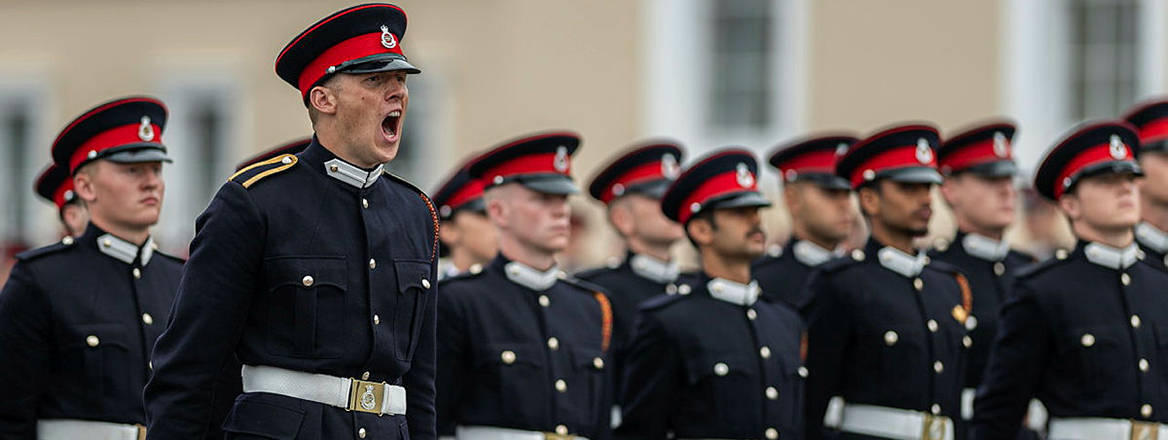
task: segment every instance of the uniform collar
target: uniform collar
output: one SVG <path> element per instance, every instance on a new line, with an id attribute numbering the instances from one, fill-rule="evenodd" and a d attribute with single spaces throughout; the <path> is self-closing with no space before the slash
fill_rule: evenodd
<path id="1" fill-rule="evenodd" d="M 142 247 L 108 233 L 91 223 L 87 227 L 86 231 L 79 240 L 91 240 L 100 252 L 128 264 L 133 265 L 140 255 L 140 266 L 145 267 L 149 262 L 154 252 L 157 248 L 152 237 L 148 237 Z"/>
<path id="2" fill-rule="evenodd" d="M 841 256 L 843 253 L 841 247 L 834 250 L 828 250 L 810 241 L 804 240 L 796 240 L 792 246 L 792 253 L 796 260 L 805 265 L 810 266 L 817 266 L 834 258 Z"/>
<path id="3" fill-rule="evenodd" d="M 1003 260 L 1008 255 L 1009 249 L 1009 244 L 1003 240 L 999 241 L 978 234 L 971 233 L 963 235 L 960 241 L 967 254 L 987 261 L 994 262 Z"/>
<path id="4" fill-rule="evenodd" d="M 1092 263 L 1104 267 L 1117 270 L 1127 268 L 1134 264 L 1139 258 L 1139 252 L 1138 245 L 1134 242 L 1123 248 L 1117 248 L 1093 242 L 1086 243 L 1083 248 L 1084 256 Z"/>
<path id="5" fill-rule="evenodd" d="M 749 306 L 754 304 L 757 300 L 761 292 L 757 282 L 753 280 L 748 284 L 744 284 L 720 278 L 712 278 L 707 283 L 707 288 L 711 297 L 723 301 L 742 306 Z"/>
<path id="6" fill-rule="evenodd" d="M 500 255 L 497 261 L 501 263 L 502 269 L 505 275 L 510 281 L 535 291 L 543 291 L 553 286 L 558 279 L 563 276 L 563 272 L 558 269 L 558 266 L 554 266 L 545 271 L 540 271 L 524 264 L 506 259 Z"/>
<path id="7" fill-rule="evenodd" d="M 642 277 L 658 283 L 665 284 L 675 282 L 680 272 L 678 264 L 674 261 L 666 262 L 647 255 L 639 254 L 631 254 L 629 258 L 629 266 L 634 273 Z"/>
<path id="8" fill-rule="evenodd" d="M 367 170 L 347 162 L 337 156 L 321 144 L 314 135 L 312 142 L 300 155 L 302 161 L 306 162 L 309 166 L 328 176 L 355 188 L 361 189 L 370 187 L 380 178 L 384 171 L 384 164 L 380 164 L 372 169 Z"/>
<path id="9" fill-rule="evenodd" d="M 1161 254 L 1168 253 L 1168 232 L 1162 231 L 1148 223 L 1141 222 L 1135 226 L 1134 231 L 1136 240 L 1141 244 Z"/>
<path id="10" fill-rule="evenodd" d="M 911 255 L 893 247 L 889 246 L 882 246 L 877 252 L 877 259 L 882 266 L 905 277 L 911 278 L 920 274 L 928 263 L 928 259 L 925 254 L 919 252 L 915 255 Z M 869 244 L 869 248 L 876 246 L 881 246 L 877 241 L 873 240 Z"/>

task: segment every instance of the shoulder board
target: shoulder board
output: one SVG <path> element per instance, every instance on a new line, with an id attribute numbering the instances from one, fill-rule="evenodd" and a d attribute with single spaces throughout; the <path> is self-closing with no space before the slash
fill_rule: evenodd
<path id="1" fill-rule="evenodd" d="M 422 190 L 408 181 L 388 171 L 382 173 L 391 181 L 403 185 L 418 194 L 430 212 L 433 229 L 433 241 L 431 261 L 437 260 L 439 254 L 439 233 L 440 223 L 437 211 L 429 196 Z"/>
<path id="2" fill-rule="evenodd" d="M 244 168 L 232 175 L 228 180 L 229 182 L 233 181 L 240 184 L 245 188 L 249 188 L 260 180 L 273 174 L 281 172 L 289 169 L 296 165 L 298 159 L 295 155 L 289 154 L 284 154 L 271 159 L 259 162 Z"/>
<path id="3" fill-rule="evenodd" d="M 687 295 L 673 294 L 675 295 L 656 295 L 642 302 L 638 308 L 643 311 L 651 311 L 658 310 L 672 304 L 674 304 L 690 296 Z"/>
<path id="4" fill-rule="evenodd" d="M 15 258 L 20 261 L 29 261 L 44 256 L 70 249 L 74 246 L 71 244 L 66 244 L 62 241 L 58 241 L 58 242 L 38 248 L 25 251 L 16 254 Z"/>
<path id="5" fill-rule="evenodd" d="M 1020 279 L 1032 277 L 1037 275 L 1049 269 L 1060 265 L 1070 260 L 1067 259 L 1050 258 L 1046 260 L 1025 266 L 1015 271 L 1015 278 Z"/>

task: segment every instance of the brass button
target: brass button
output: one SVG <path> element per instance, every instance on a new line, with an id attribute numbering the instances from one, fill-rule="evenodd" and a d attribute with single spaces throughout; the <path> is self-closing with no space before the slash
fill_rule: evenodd
<path id="1" fill-rule="evenodd" d="M 774 428 L 767 428 L 765 432 L 765 435 L 768 440 L 774 440 L 778 439 L 779 435 L 778 431 Z"/>
<path id="2" fill-rule="evenodd" d="M 75 240 L 72 236 L 66 236 L 62 238 L 61 243 L 67 246 L 74 244 Z"/>
<path id="3" fill-rule="evenodd" d="M 361 378 L 363 380 L 368 380 L 370 376 L 370 372 L 366 371 L 362 373 Z"/>
<path id="4" fill-rule="evenodd" d="M 363 198 L 362 197 L 362 201 L 361 201 L 363 208 L 369 208 L 369 203 L 367 199 Z"/>
<path id="5" fill-rule="evenodd" d="M 501 359 L 504 363 L 509 365 L 514 363 L 516 360 L 516 354 L 512 351 L 506 350 L 501 353 Z"/>
<path id="6" fill-rule="evenodd" d="M 284 157 L 281 161 L 281 163 L 286 165 L 292 163 L 292 158 L 290 157 Z"/>
<path id="7" fill-rule="evenodd" d="M 369 261 L 369 267 L 371 270 L 376 268 L 376 260 L 371 258 Z"/>
<path id="8" fill-rule="evenodd" d="M 421 280 L 421 284 L 424 289 L 430 289 L 431 285 L 431 284 L 428 279 L 424 278 L 422 279 Z"/>
<path id="9" fill-rule="evenodd" d="M 1143 404 L 1140 409 L 1140 414 L 1145 418 L 1149 418 L 1152 416 L 1153 410 L 1152 406 L 1149 404 Z"/>
<path id="10" fill-rule="evenodd" d="M 996 262 L 993 267 L 993 270 L 996 276 L 1002 276 L 1005 272 L 1005 265 L 1001 262 Z"/>
<path id="11" fill-rule="evenodd" d="M 719 362 L 714 365 L 714 373 L 719 376 L 726 376 L 729 372 L 729 367 L 725 363 Z"/>
<path id="12" fill-rule="evenodd" d="M 560 392 L 562 393 L 567 391 L 567 385 L 565 381 L 561 379 L 557 379 L 555 383 L 555 389 Z"/>
<path id="13" fill-rule="evenodd" d="M 314 278 L 309 275 L 307 275 L 302 278 L 302 284 L 306 287 L 312 286 L 314 282 Z"/>
<path id="14" fill-rule="evenodd" d="M 1139 328 L 1141 325 L 1141 320 L 1139 316 L 1134 314 L 1133 314 L 1130 319 L 1130 323 L 1133 328 Z"/>
<path id="15" fill-rule="evenodd" d="M 1096 339 L 1091 333 L 1087 333 L 1081 336 L 1080 342 L 1082 346 L 1087 347 L 1091 347 L 1096 343 Z"/>
<path id="16" fill-rule="evenodd" d="M 547 346 L 552 350 L 558 350 L 559 346 L 559 342 L 557 338 L 555 337 L 550 337 L 547 341 Z"/>
<path id="17" fill-rule="evenodd" d="M 809 373 L 808 369 L 804 366 L 800 366 L 797 370 L 798 374 L 801 378 L 807 378 L 809 374 Z"/>
<path id="18" fill-rule="evenodd" d="M 687 295 L 691 293 L 692 288 L 687 284 L 683 284 L 678 287 L 678 289 L 677 293 L 681 295 Z"/>
<path id="19" fill-rule="evenodd" d="M 543 307 L 547 307 L 550 306 L 550 300 L 548 296 L 544 295 L 540 295 L 538 299 L 539 304 Z"/>
<path id="20" fill-rule="evenodd" d="M 753 320 L 757 319 L 757 313 L 755 309 L 752 308 L 747 310 L 747 317 L 749 320 Z"/>
<path id="21" fill-rule="evenodd" d="M 759 351 L 760 355 L 763 359 L 769 359 L 771 355 L 771 351 L 768 346 L 762 346 Z"/>
<path id="22" fill-rule="evenodd" d="M 1130 275 L 1126 273 L 1122 273 L 1120 279 L 1121 279 L 1121 283 L 1126 286 L 1131 284 L 1131 279 Z"/>
<path id="23" fill-rule="evenodd" d="M 978 321 L 976 317 L 970 314 L 966 319 L 965 324 L 966 329 L 970 331 L 976 329 L 978 325 Z"/>
<path id="24" fill-rule="evenodd" d="M 930 412 L 934 415 L 939 415 L 941 412 L 941 408 L 939 404 L 934 403 L 930 408 Z"/>
<path id="25" fill-rule="evenodd" d="M 152 316 L 148 313 L 143 313 L 142 315 L 142 319 L 143 323 L 149 325 L 153 324 L 153 320 Z"/>
<path id="26" fill-rule="evenodd" d="M 593 366 L 597 369 L 603 369 L 605 364 L 604 363 L 603 359 L 599 357 L 595 357 L 593 360 Z"/>
<path id="27" fill-rule="evenodd" d="M 778 396 L 778 391 L 775 387 L 771 386 L 770 386 L 765 389 L 765 393 L 766 397 L 770 400 L 777 400 Z"/>
<path id="28" fill-rule="evenodd" d="M 337 172 L 339 169 L 340 168 L 336 165 L 334 164 L 329 166 L 329 170 L 332 172 Z"/>
<path id="29" fill-rule="evenodd" d="M 1057 249 L 1055 253 L 1055 255 L 1056 259 L 1060 260 L 1064 260 L 1069 257 L 1068 256 L 1068 251 L 1065 249 Z"/>
<path id="30" fill-rule="evenodd" d="M 135 279 L 140 279 L 141 277 L 141 270 L 138 268 L 133 268 L 132 270 L 132 274 Z"/>
<path id="31" fill-rule="evenodd" d="M 943 363 L 940 361 L 935 361 L 933 365 L 933 367 L 934 371 L 938 374 L 942 373 L 944 369 Z"/>
<path id="32" fill-rule="evenodd" d="M 894 331 L 889 330 L 884 333 L 884 341 L 887 346 L 892 346 L 897 343 L 899 338 L 898 334 Z"/>
<path id="33" fill-rule="evenodd" d="M 365 428 L 359 428 L 358 433 L 358 437 L 361 438 L 366 438 L 367 434 L 367 432 Z"/>
<path id="34" fill-rule="evenodd" d="M 972 344 L 972 340 L 970 336 L 966 335 L 967 336 L 963 336 L 962 341 L 963 346 L 966 348 L 970 348 Z"/>
<path id="35" fill-rule="evenodd" d="M 99 345 L 100 341 L 98 337 L 95 335 L 90 335 L 86 337 L 86 344 L 91 347 L 95 347 Z"/>
<path id="36" fill-rule="evenodd" d="M 1150 366 L 1149 362 L 1145 359 L 1141 358 L 1138 362 L 1138 367 L 1141 372 L 1146 372 L 1149 370 Z"/>
<path id="37" fill-rule="evenodd" d="M 863 251 L 859 249 L 856 249 L 851 252 L 851 257 L 856 261 L 862 261 L 865 259 L 865 255 Z"/>
<path id="38" fill-rule="evenodd" d="M 923 280 L 920 278 L 915 278 L 913 281 L 913 286 L 915 290 L 919 291 L 923 290 L 923 285 L 924 287 Z"/>
<path id="39" fill-rule="evenodd" d="M 927 320 L 927 327 L 930 332 L 937 332 L 939 327 L 938 322 L 932 319 Z"/>
<path id="40" fill-rule="evenodd" d="M 555 428 L 555 432 L 559 435 L 567 435 L 569 431 L 568 432 L 568 428 L 564 425 L 557 425 Z"/>
<path id="41" fill-rule="evenodd" d="M 102 245 L 107 248 L 112 246 L 112 241 L 109 239 L 107 238 L 102 241 Z"/>
<path id="42" fill-rule="evenodd" d="M 373 321 L 374 325 L 378 325 L 380 324 L 380 320 L 379 315 L 375 314 L 374 316 L 373 314 Z"/>

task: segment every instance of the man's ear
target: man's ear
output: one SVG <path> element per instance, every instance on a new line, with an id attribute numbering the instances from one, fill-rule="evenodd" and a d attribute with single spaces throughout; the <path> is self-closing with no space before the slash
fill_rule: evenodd
<path id="1" fill-rule="evenodd" d="M 938 186 L 940 194 L 941 194 L 943 199 L 950 207 L 954 206 L 954 202 L 959 192 L 956 187 L 960 185 L 958 181 L 962 177 L 948 177 L 943 180 L 942 184 Z"/>
<path id="2" fill-rule="evenodd" d="M 309 91 L 308 98 L 309 105 L 321 114 L 327 114 L 331 115 L 336 113 L 337 109 L 337 101 L 336 96 L 330 88 L 319 85 L 314 87 Z"/>
<path id="3" fill-rule="evenodd" d="M 686 226 L 686 231 L 694 242 L 702 246 L 708 246 L 714 240 L 712 226 L 708 220 L 704 218 L 694 218 Z"/>
<path id="4" fill-rule="evenodd" d="M 616 201 L 608 208 L 608 219 L 613 226 L 622 237 L 627 237 L 631 235 L 635 232 L 635 221 L 634 214 L 628 203 L 622 203 L 622 201 Z"/>
<path id="5" fill-rule="evenodd" d="M 439 238 L 441 242 L 447 246 L 456 246 L 460 240 L 461 232 L 455 224 L 453 219 L 441 223 L 439 230 Z"/>
<path id="6" fill-rule="evenodd" d="M 1081 204 L 1076 195 L 1072 193 L 1068 193 L 1063 195 L 1058 201 L 1059 207 L 1068 218 L 1069 220 L 1074 221 L 1078 220 L 1081 216 Z"/>
<path id="7" fill-rule="evenodd" d="M 75 173 L 73 177 L 74 185 L 74 194 L 87 204 L 92 204 L 96 199 L 96 193 L 92 176 L 95 171 L 94 167 L 101 165 L 95 161 L 85 165 Z"/>
<path id="8" fill-rule="evenodd" d="M 509 208 L 503 200 L 495 197 L 491 197 L 486 199 L 486 211 L 488 219 L 497 227 L 501 229 L 505 227 L 508 223 Z"/>
<path id="9" fill-rule="evenodd" d="M 879 215 L 879 194 L 877 190 L 870 186 L 866 186 L 859 189 L 857 192 L 861 213 L 871 216 Z"/>
<path id="10" fill-rule="evenodd" d="M 783 185 L 783 201 L 787 208 L 789 214 L 794 217 L 800 214 L 803 202 L 798 183 L 792 182 L 788 182 Z"/>

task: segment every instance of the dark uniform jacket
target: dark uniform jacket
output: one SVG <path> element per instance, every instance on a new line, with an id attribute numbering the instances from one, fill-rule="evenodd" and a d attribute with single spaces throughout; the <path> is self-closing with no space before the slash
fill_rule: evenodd
<path id="1" fill-rule="evenodd" d="M 988 369 L 976 399 L 972 431 L 974 439 L 1008 439 L 1021 420 L 1031 397 L 1037 397 L 1048 409 L 1051 419 L 1074 417 L 1096 417 L 1168 422 L 1168 294 L 1168 273 L 1141 257 L 1135 245 L 1122 250 L 1081 242 L 1069 255 L 1063 250 L 1055 258 L 1019 271 L 1013 293 L 1002 309 L 997 340 L 992 349 Z"/>
<path id="2" fill-rule="evenodd" d="M 622 424 L 615 432 L 617 438 L 662 440 L 667 438 L 802 439 L 803 384 L 806 373 L 799 353 L 805 326 L 796 311 L 783 304 L 756 301 L 760 293 L 756 284 L 744 285 L 710 277 L 704 274 L 684 277 L 675 295 L 655 297 L 642 305 L 625 369 L 621 399 L 623 414 Z"/>
<path id="3" fill-rule="evenodd" d="M 798 309 L 810 299 L 806 297 L 805 281 L 815 267 L 839 256 L 832 251 L 824 249 L 808 241 L 792 238 L 787 244 L 776 252 L 756 262 L 752 267 L 753 274 L 763 291 L 763 299 L 771 302 L 780 301 Z"/>
<path id="4" fill-rule="evenodd" d="M 155 250 L 151 239 L 141 247 L 118 238 L 90 224 L 80 238 L 65 237 L 61 242 L 17 255 L 18 261 L 0 295 L 0 407 L 0 438 L 26 439 L 35 438 L 37 419 L 75 419 L 144 425 L 147 420 L 140 394 L 151 373 L 149 354 L 162 331 L 179 282 L 183 261 Z"/>
<path id="5" fill-rule="evenodd" d="M 407 415 L 380 416 L 270 393 L 245 393 L 239 397 L 222 427 L 231 435 L 255 435 L 273 438 L 355 438 L 361 432 L 373 438 L 428 440 L 434 438 L 434 345 L 436 294 L 429 286 L 436 278 L 436 215 L 426 195 L 381 169 L 364 170 L 342 161 L 314 140 L 302 153 L 278 157 L 243 170 L 224 184 L 196 223 L 196 233 L 172 316 L 154 352 L 155 375 L 145 390 L 151 439 L 191 438 L 201 434 L 210 403 L 209 386 L 217 370 L 235 355 L 244 364 L 385 382 L 407 388 Z"/>
<path id="6" fill-rule="evenodd" d="M 960 271 L 947 264 L 909 255 L 870 239 L 864 249 L 853 251 L 850 256 L 822 264 L 807 282 L 811 301 L 804 311 L 809 327 L 807 366 L 810 371 L 807 387 L 807 426 L 809 439 L 822 435 L 823 418 L 829 399 L 839 395 L 849 404 L 861 404 L 920 411 L 948 417 L 960 428 L 960 395 L 965 378 L 964 371 L 967 348 L 971 343 L 964 325 L 968 310 L 968 291 L 963 291 Z M 869 438 L 852 434 L 849 438 Z"/>
<path id="7" fill-rule="evenodd" d="M 484 426 L 565 434 L 594 438 L 604 435 L 607 429 L 609 404 L 603 397 L 606 369 L 605 350 L 611 334 L 611 314 L 607 297 L 597 287 L 566 277 L 555 268 L 542 272 L 509 260 L 501 254 L 479 273 L 456 276 L 443 280 L 440 286 L 438 361 L 438 404 L 439 430 L 442 435 L 454 435 L 458 426 Z"/>
<path id="8" fill-rule="evenodd" d="M 941 243 L 928 254 L 935 261 L 941 261 L 959 268 L 969 282 L 972 294 L 972 312 L 966 323 L 972 342 L 969 352 L 964 384 L 965 388 L 976 388 L 981 382 L 991 346 L 995 338 L 999 311 L 1008 296 L 1008 292 L 1013 283 L 1015 272 L 1027 265 L 1035 262 L 1032 257 L 1010 249 L 1003 242 L 995 248 L 990 239 L 958 231 L 952 243 Z"/>
<path id="9" fill-rule="evenodd" d="M 1146 223 L 1140 223 L 1135 228 L 1135 236 L 1140 248 L 1145 254 L 1145 261 L 1168 268 L 1168 233 L 1162 231 Z"/>

